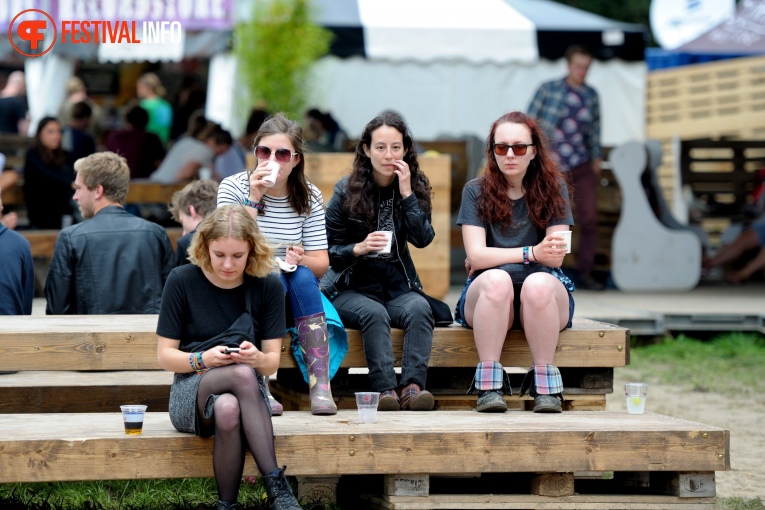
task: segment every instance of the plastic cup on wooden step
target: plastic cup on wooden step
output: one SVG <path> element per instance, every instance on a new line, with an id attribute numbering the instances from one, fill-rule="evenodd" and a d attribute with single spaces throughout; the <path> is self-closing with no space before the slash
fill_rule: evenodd
<path id="1" fill-rule="evenodd" d="M 645 383 L 625 383 L 625 392 L 627 407 L 628 414 L 643 414 L 644 412 L 648 385 Z"/>
<path id="2" fill-rule="evenodd" d="M 377 413 L 377 409 L 380 393 L 378 392 L 356 392 L 355 394 L 359 417 L 359 423 L 372 423 L 376 422 Z"/>
<path id="3" fill-rule="evenodd" d="M 126 435 L 140 435 L 142 432 L 142 427 L 144 419 L 144 415 L 147 408 L 147 405 L 122 405 L 120 407 L 122 411 L 125 431 Z"/>

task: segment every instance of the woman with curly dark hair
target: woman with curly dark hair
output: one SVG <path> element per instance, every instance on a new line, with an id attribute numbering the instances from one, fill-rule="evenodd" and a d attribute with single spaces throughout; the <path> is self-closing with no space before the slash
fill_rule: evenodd
<path id="1" fill-rule="evenodd" d="M 408 243 L 420 249 L 428 246 L 436 236 L 431 223 L 431 185 L 419 167 L 413 139 L 403 119 L 395 112 L 384 112 L 367 124 L 356 146 L 352 173 L 338 182 L 327 208 L 326 222 L 331 266 L 322 280 L 322 290 L 333 303 L 345 325 L 361 329 L 372 390 L 381 392 L 378 409 L 384 411 L 403 409 L 432 410 L 435 398 L 425 389 L 426 375 L 431 349 L 434 318 L 428 301 L 420 294 L 422 287 L 409 252 Z M 400 391 L 395 372 L 390 332 L 393 325 L 405 331 Z"/>
<path id="2" fill-rule="evenodd" d="M 527 391 L 535 398 L 534 412 L 562 412 L 562 380 L 559 369 L 552 364 L 560 331 L 571 326 L 574 306 L 571 281 L 559 270 L 566 252 L 566 244 L 559 232 L 568 231 L 573 222 L 567 187 L 556 166 L 549 148 L 536 122 L 522 112 L 510 112 L 494 122 L 486 142 L 487 167 L 484 175 L 466 183 L 456 224 L 461 225 L 469 275 L 455 310 L 456 321 L 473 329 L 480 360 L 473 385 L 478 392 L 477 408 L 478 412 L 504 412 L 507 408 L 502 392 L 510 393 L 510 386 L 499 360 L 508 329 L 523 329 L 530 347 L 533 363 L 521 386 L 521 396 Z"/>

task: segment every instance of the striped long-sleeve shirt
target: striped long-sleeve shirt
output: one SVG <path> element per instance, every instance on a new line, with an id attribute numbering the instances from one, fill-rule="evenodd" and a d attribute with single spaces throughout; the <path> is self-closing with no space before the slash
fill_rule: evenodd
<path id="1" fill-rule="evenodd" d="M 325 213 L 321 191 L 309 182 L 308 185 L 311 198 L 311 210 L 309 215 L 301 216 L 292 208 L 287 197 L 272 197 L 266 194 L 262 197 L 265 207 L 264 212 L 258 215 L 257 220 L 261 232 L 276 249 L 276 255 L 284 259 L 286 248 L 292 245 L 301 243 L 305 251 L 324 250 L 328 248 L 325 224 Z M 249 186 L 247 172 L 242 172 L 226 178 L 220 183 L 217 199 L 217 206 L 231 204 L 244 204 L 245 199 L 249 196 Z"/>

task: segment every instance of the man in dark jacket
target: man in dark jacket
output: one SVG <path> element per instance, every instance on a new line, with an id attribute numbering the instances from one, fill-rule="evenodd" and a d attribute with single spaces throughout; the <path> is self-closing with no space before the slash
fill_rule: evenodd
<path id="1" fill-rule="evenodd" d="M 162 227 L 132 215 L 122 208 L 129 189 L 130 172 L 125 159 L 112 152 L 100 152 L 76 161 L 74 166 L 76 173 L 74 199 L 86 221 L 63 229 L 57 239 L 45 287 L 47 301 L 46 314 L 157 314 L 159 310 L 164 283 L 174 264 L 174 254 L 169 238 Z"/>

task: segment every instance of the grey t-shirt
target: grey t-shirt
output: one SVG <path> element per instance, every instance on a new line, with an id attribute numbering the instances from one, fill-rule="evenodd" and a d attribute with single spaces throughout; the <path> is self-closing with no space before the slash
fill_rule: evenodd
<path id="1" fill-rule="evenodd" d="M 468 182 L 463 189 L 462 200 L 457 219 L 457 225 L 470 225 L 482 227 L 486 230 L 486 247 L 513 248 L 536 245 L 545 237 L 545 229 L 540 229 L 528 218 L 528 210 L 525 198 L 518 200 L 511 200 L 513 206 L 512 215 L 512 224 L 503 231 L 502 227 L 497 223 L 485 223 L 478 215 L 478 204 L 481 182 L 481 178 L 477 178 Z M 565 183 L 561 182 L 562 195 L 566 203 L 566 217 L 551 220 L 545 228 L 555 225 L 574 225 L 573 218 L 569 203 L 569 196 Z"/>
<path id="2" fill-rule="evenodd" d="M 190 162 L 198 162 L 203 167 L 212 168 L 215 155 L 214 151 L 205 143 L 188 136 L 180 139 L 175 142 L 156 171 L 153 172 L 149 178 L 151 182 L 157 182 L 165 184 L 171 184 L 179 181 L 176 177 L 178 171 Z"/>

